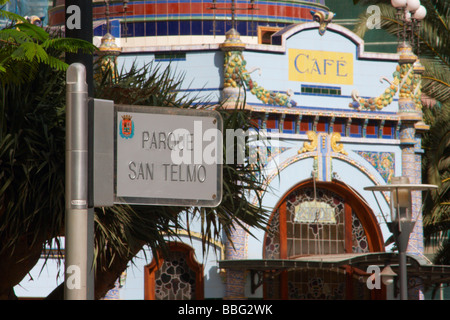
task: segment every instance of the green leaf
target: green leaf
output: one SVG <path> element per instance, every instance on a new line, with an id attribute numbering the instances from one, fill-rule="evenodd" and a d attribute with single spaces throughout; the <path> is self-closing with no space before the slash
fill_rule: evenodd
<path id="1" fill-rule="evenodd" d="M 2 10 L 0 10 L 0 18 L 4 18 L 13 21 L 20 21 L 26 23 L 27 21 L 25 18 L 19 15 L 8 11 Z"/>
<path id="2" fill-rule="evenodd" d="M 48 38 L 42 44 L 43 49 L 54 49 L 60 51 L 74 53 L 80 51 L 87 54 L 92 54 L 97 48 L 91 43 L 84 40 L 71 38 Z"/>
<path id="3" fill-rule="evenodd" d="M 16 24 L 16 28 L 22 32 L 26 34 L 37 42 L 41 43 L 48 39 L 49 38 L 49 34 L 42 28 L 33 24 L 32 24 L 28 22 L 24 23 Z"/>
<path id="4" fill-rule="evenodd" d="M 39 45 L 33 42 L 25 42 L 20 45 L 11 55 L 11 57 L 15 60 L 23 60 L 25 59 L 31 62 L 32 61 L 36 60 L 38 62 L 46 62 L 48 58 L 48 56 L 44 49 Z"/>
<path id="5" fill-rule="evenodd" d="M 30 41 L 31 39 L 29 35 L 14 28 L 7 28 L 0 30 L 0 39 L 11 43 L 11 44 L 15 43 L 19 43 L 27 41 Z M 3 51 L 7 48 L 3 47 Z"/>
<path id="6" fill-rule="evenodd" d="M 47 60 L 47 64 L 51 67 L 55 69 L 60 71 L 64 71 L 68 68 L 68 64 L 61 60 L 57 58 L 52 56 L 48 56 Z"/>

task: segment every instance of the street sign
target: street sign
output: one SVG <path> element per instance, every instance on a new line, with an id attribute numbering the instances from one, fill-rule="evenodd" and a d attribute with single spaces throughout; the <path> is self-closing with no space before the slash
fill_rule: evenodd
<path id="1" fill-rule="evenodd" d="M 209 110 L 185 109 L 166 107 L 115 105 L 115 112 L 115 170 L 116 174 L 115 193 L 115 203 L 151 205 L 193 206 L 216 207 L 222 200 L 222 118 L 217 111 Z"/>

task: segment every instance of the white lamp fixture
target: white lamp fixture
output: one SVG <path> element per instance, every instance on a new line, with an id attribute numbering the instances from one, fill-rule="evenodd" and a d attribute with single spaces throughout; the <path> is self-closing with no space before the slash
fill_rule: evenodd
<path id="1" fill-rule="evenodd" d="M 405 187 L 399 187 L 391 190 L 391 196 L 393 208 L 391 211 L 392 216 L 391 217 L 392 221 L 412 221 L 412 205 L 411 190 Z M 392 184 L 405 185 L 409 185 L 409 177 L 392 177 L 391 182 Z"/>
<path id="2" fill-rule="evenodd" d="M 410 22 L 412 21 L 411 17 L 411 13 L 408 11 L 404 13 L 404 18 L 406 22 Z"/>
<path id="3" fill-rule="evenodd" d="M 407 277 L 407 265 L 406 252 L 410 235 L 414 227 L 415 222 L 412 216 L 411 203 L 411 191 L 417 191 L 433 189 L 437 189 L 437 186 L 433 185 L 417 184 L 409 184 L 409 179 L 406 177 L 392 177 L 391 181 L 392 184 L 381 186 L 373 186 L 365 187 L 364 190 L 375 191 L 387 191 L 391 192 L 391 199 L 390 203 L 392 223 L 389 230 L 393 233 L 399 254 L 399 273 L 400 295 L 401 300 L 408 300 Z"/>
<path id="4" fill-rule="evenodd" d="M 374 191 L 387 191 L 391 193 L 391 199 L 390 203 L 391 209 L 391 221 L 394 222 L 412 221 L 413 219 L 411 206 L 412 208 L 411 193 L 413 191 L 421 191 L 433 189 L 437 189 L 437 185 L 421 184 L 410 184 L 408 177 L 391 177 L 391 184 L 375 186 L 364 187 L 365 190 Z"/>
<path id="5" fill-rule="evenodd" d="M 398 275 L 391 269 L 390 265 L 387 265 L 382 271 L 380 274 L 383 284 L 387 285 L 391 285 L 394 281 L 394 277 Z"/>
<path id="6" fill-rule="evenodd" d="M 427 11 L 425 7 L 421 5 L 415 12 L 413 16 L 413 18 L 420 21 L 424 19 L 427 13 Z"/>
<path id="7" fill-rule="evenodd" d="M 414 12 L 419 9 L 420 5 L 421 5 L 420 0 L 407 0 L 407 10 L 411 12 Z"/>
<path id="8" fill-rule="evenodd" d="M 396 8 L 402 8 L 406 7 L 407 3 L 407 0 L 391 0 L 391 5 Z"/>

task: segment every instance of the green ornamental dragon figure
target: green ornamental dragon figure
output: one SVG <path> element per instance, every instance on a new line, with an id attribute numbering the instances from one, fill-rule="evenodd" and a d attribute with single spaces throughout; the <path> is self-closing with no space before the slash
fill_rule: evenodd
<path id="1" fill-rule="evenodd" d="M 349 107 L 359 110 L 381 110 L 387 106 L 392 102 L 395 95 L 398 91 L 398 96 L 400 100 L 411 99 L 416 110 L 421 110 L 422 106 L 421 101 L 421 79 L 424 69 L 415 55 L 412 54 L 410 46 L 405 46 L 400 48 L 399 52 L 400 56 L 399 62 L 393 74 L 393 80 L 389 81 L 386 77 L 380 79 L 389 82 L 389 87 L 385 89 L 383 93 L 377 97 L 373 98 L 361 98 L 356 90 L 352 91 L 353 102 L 349 103 Z"/>
<path id="2" fill-rule="evenodd" d="M 289 90 L 287 94 L 267 90 L 261 86 L 255 81 L 254 82 L 246 68 L 246 62 L 241 51 L 229 51 L 225 53 L 224 64 L 224 87 L 237 87 L 243 85 L 250 90 L 250 92 L 254 95 L 261 101 L 266 104 L 288 107 L 292 107 L 296 105 L 296 102 L 291 99 L 292 94 Z"/>
<path id="3" fill-rule="evenodd" d="M 288 90 L 284 93 L 268 90 L 261 86 L 250 77 L 251 72 L 246 69 L 247 62 L 244 58 L 242 53 L 245 48 L 245 44 L 241 42 L 239 33 L 233 28 L 227 32 L 225 42 L 221 44 L 221 48 L 224 53 L 224 92 L 228 92 L 228 98 L 232 96 L 236 98 L 239 94 L 235 92 L 230 94 L 235 87 L 237 92 L 239 88 L 243 87 L 247 89 L 261 101 L 265 104 L 286 107 L 294 107 L 298 105 L 292 98 L 293 94 L 292 90 Z M 335 13 L 329 12 L 319 12 L 311 11 L 314 20 L 319 23 L 319 34 L 322 35 L 325 33 L 327 26 L 333 19 Z"/>
<path id="4" fill-rule="evenodd" d="M 232 89 L 236 89 L 237 90 L 242 87 L 246 88 L 261 101 L 265 104 L 287 107 L 293 107 L 298 104 L 291 98 L 293 94 L 290 89 L 286 94 L 265 89 L 252 79 L 250 75 L 251 73 L 246 68 L 247 63 L 243 56 L 242 52 L 245 48 L 245 44 L 240 41 L 240 35 L 235 29 L 231 29 L 226 36 L 226 41 L 221 46 L 222 51 L 224 51 L 224 80 L 223 85 L 225 91 Z"/>

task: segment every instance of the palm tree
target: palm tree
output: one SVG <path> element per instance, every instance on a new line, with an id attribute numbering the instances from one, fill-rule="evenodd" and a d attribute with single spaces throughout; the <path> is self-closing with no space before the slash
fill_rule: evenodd
<path id="1" fill-rule="evenodd" d="M 92 53 L 95 47 L 91 44 L 74 39 L 55 38 L 41 28 L 29 23 L 23 18 L 12 13 L 0 10 L 0 15 L 11 20 L 11 24 L 0 31 L 0 157 L 0 298 L 11 296 L 12 289 L 28 272 L 39 258 L 44 242 L 60 234 L 63 229 L 64 197 L 64 167 L 64 107 L 65 101 L 64 84 L 65 80 L 64 71 L 67 67 L 62 59 L 64 52 L 75 52 L 80 49 Z"/>
<path id="2" fill-rule="evenodd" d="M 41 256 L 47 253 L 44 249 L 51 242 L 59 246 L 58 240 L 64 233 L 65 207 L 64 203 L 65 97 L 65 70 L 67 66 L 62 60 L 62 53 L 83 49 L 92 52 L 93 46 L 73 39 L 55 38 L 42 29 L 29 25 L 23 18 L 0 10 L 0 14 L 20 22 L 0 31 L 0 78 L 1 84 L 0 121 L 0 298 L 14 298 L 13 289 L 33 267 Z M 135 255 L 146 245 L 155 253 L 164 248 L 167 236 L 176 237 L 177 231 L 187 227 L 182 223 L 199 217 L 202 224 L 204 250 L 208 249 L 209 239 L 221 237 L 222 233 L 230 234 L 235 224 L 264 228 L 268 216 L 258 202 L 255 206 L 246 196 L 250 191 L 258 193 L 263 190 L 257 166 L 226 164 L 223 171 L 224 193 L 222 204 L 217 208 L 141 207 L 115 206 L 111 208 L 95 208 L 96 298 L 103 297 Z M 118 103 L 150 105 L 183 108 L 201 107 L 206 102 L 188 98 L 176 92 L 183 80 L 169 69 L 161 70 L 156 66 L 148 65 L 141 68 L 134 67 L 120 73 L 114 80 L 108 79 L 108 72 L 97 81 L 96 96 L 106 99 L 113 99 Z M 245 130 L 251 125 L 249 114 L 238 108 L 233 111 L 225 111 L 216 106 L 223 116 L 225 128 L 241 128 Z M 48 298 L 62 298 L 62 285 Z"/>
<path id="3" fill-rule="evenodd" d="M 60 56 L 55 55 L 55 53 L 61 54 L 61 52 L 74 53 L 81 49 L 83 52 L 92 54 L 95 48 L 92 44 L 78 39 L 64 38 L 52 36 L 44 29 L 27 21 L 26 19 L 14 13 L 3 10 L 0 10 L 0 17 L 11 20 L 8 26 L 0 30 L 0 43 L 2 44 L 0 54 L 0 81 L 2 84 L 11 83 L 19 84 L 34 76 L 42 63 L 56 70 L 65 70 L 68 66 Z M 0 0 L 0 6 L 5 4 L 7 0 Z"/>
<path id="4" fill-rule="evenodd" d="M 425 156 L 423 160 L 423 173 L 426 183 L 434 184 L 438 186 L 437 191 L 431 193 L 431 197 L 426 198 L 424 202 L 424 234 L 430 245 L 439 246 L 433 261 L 437 264 L 450 264 L 450 157 L 450 105 L 448 99 L 441 107 L 437 106 L 433 108 L 429 108 L 425 109 L 425 119 L 430 119 L 431 126 L 429 131 L 423 136 L 423 147 L 425 150 Z"/>
<path id="5" fill-rule="evenodd" d="M 450 6 L 450 2 L 435 0 L 422 0 L 422 5 L 426 7 L 427 11 L 427 16 L 421 23 L 420 29 L 415 31 L 415 37 L 419 39 L 420 43 L 420 57 L 422 64 L 426 66 L 426 71 L 422 78 L 423 80 L 423 91 L 426 95 L 444 103 L 450 99 Z M 402 28 L 404 24 L 396 18 L 396 9 L 390 5 L 390 0 L 354 0 L 355 3 L 376 4 L 379 6 L 381 13 L 381 28 L 396 36 L 399 27 Z M 368 19 L 370 18 L 370 14 L 364 14 L 360 16 L 359 21 L 355 27 L 354 32 L 362 38 L 369 29 Z"/>
<path id="6" fill-rule="evenodd" d="M 189 221 L 197 219 L 201 222 L 203 249 L 208 250 L 209 240 L 222 238 L 222 232 L 229 236 L 237 223 L 248 231 L 248 227 L 265 228 L 268 216 L 266 211 L 262 208 L 260 195 L 264 190 L 261 163 L 241 165 L 223 162 L 223 186 L 224 194 L 221 204 L 215 208 L 196 207 L 192 208 L 166 207 L 131 207 L 115 206 L 111 208 L 97 208 L 96 213 L 96 248 L 107 248 L 107 250 L 98 250 L 96 284 L 95 282 L 96 298 L 100 298 L 113 286 L 115 281 L 126 268 L 130 260 L 147 244 L 154 253 L 165 249 L 166 235 L 177 236 L 176 231 L 184 228 L 178 219 L 184 218 L 184 224 L 189 232 Z M 234 110 L 224 109 L 220 106 L 210 106 L 207 101 L 202 101 L 179 94 L 178 89 L 184 79 L 174 74 L 169 67 L 163 70 L 151 63 L 139 68 L 134 65 L 128 70 L 123 69 L 118 76 L 114 70 L 115 64 L 110 64 L 96 84 L 96 94 L 99 98 L 111 100 L 118 104 L 148 105 L 181 108 L 214 108 L 221 113 L 224 123 L 224 134 L 227 128 L 256 129 L 248 112 L 238 107 Z M 251 192 L 258 198 L 255 205 L 248 196 Z M 223 156 L 227 155 L 224 149 Z M 246 150 L 247 156 L 250 150 Z"/>
<path id="7" fill-rule="evenodd" d="M 421 28 L 415 32 L 415 36 L 420 42 L 420 59 L 425 68 L 425 72 L 422 77 L 423 83 L 422 92 L 436 102 L 432 105 L 425 103 L 423 109 L 424 121 L 430 125 L 430 131 L 424 134 L 422 142 L 425 153 L 423 160 L 423 182 L 438 185 L 438 190 L 431 192 L 431 197 L 424 199 L 424 230 L 425 238 L 432 244 L 440 243 L 442 245 L 435 255 L 435 263 L 442 264 L 450 264 L 450 144 L 450 2 L 435 0 L 421 0 L 422 4 L 427 10 L 427 16 L 421 23 Z M 401 22 L 395 16 L 395 9 L 389 4 L 390 0 L 354 0 L 355 3 L 378 4 L 381 11 L 381 27 L 392 34 L 396 34 L 398 27 L 403 27 Z M 367 23 L 368 15 L 362 15 L 354 31 L 362 38 L 367 30 Z"/>

